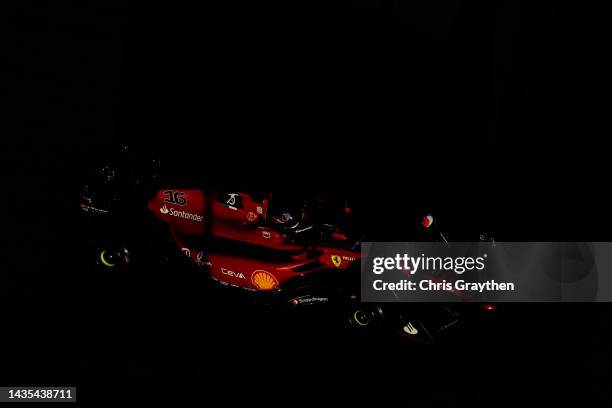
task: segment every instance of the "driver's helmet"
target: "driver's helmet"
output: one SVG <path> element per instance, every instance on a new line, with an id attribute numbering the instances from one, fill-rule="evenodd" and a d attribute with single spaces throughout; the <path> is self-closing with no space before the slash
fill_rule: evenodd
<path id="1" fill-rule="evenodd" d="M 297 228 L 300 223 L 301 217 L 297 216 L 289 210 L 282 210 L 282 211 L 272 215 L 269 219 L 272 225 L 277 228 L 281 230 L 291 230 Z"/>

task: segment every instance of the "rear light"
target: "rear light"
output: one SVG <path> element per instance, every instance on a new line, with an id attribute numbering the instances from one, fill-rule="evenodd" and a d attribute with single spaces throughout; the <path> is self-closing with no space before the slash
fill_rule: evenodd
<path id="1" fill-rule="evenodd" d="M 496 306 L 492 304 L 485 304 L 481 306 L 482 309 L 486 311 L 494 311 L 496 310 Z"/>

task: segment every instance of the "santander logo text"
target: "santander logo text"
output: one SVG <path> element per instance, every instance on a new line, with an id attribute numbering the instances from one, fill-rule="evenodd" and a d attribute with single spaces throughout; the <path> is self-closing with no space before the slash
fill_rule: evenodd
<path id="1" fill-rule="evenodd" d="M 160 213 L 164 214 L 164 215 L 168 214 L 174 217 L 186 219 L 198 222 L 200 222 L 203 220 L 203 216 L 198 214 L 190 213 L 186 211 L 181 210 L 177 210 L 173 208 L 169 208 L 165 205 L 159 209 Z"/>

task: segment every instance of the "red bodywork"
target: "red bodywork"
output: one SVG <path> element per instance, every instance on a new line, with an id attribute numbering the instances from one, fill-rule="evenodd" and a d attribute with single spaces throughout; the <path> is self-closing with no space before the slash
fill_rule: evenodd
<path id="1" fill-rule="evenodd" d="M 252 290 L 273 290 L 282 288 L 290 279 L 324 269 L 335 270 L 345 270 L 351 262 L 361 257 L 359 252 L 333 247 L 320 246 L 313 251 L 309 251 L 301 245 L 297 245 L 284 234 L 266 226 L 266 216 L 268 209 L 268 198 L 257 202 L 247 193 L 236 193 L 222 194 L 218 192 L 206 192 L 202 190 L 190 189 L 186 190 L 160 190 L 147 206 L 155 216 L 168 224 L 171 235 L 184 254 L 189 257 L 200 267 L 209 268 L 212 278 L 226 284 Z M 246 246 L 274 252 L 286 256 L 270 258 L 245 256 L 209 251 L 205 247 L 198 248 L 186 243 L 191 237 L 204 235 L 217 239 L 238 242 Z"/>

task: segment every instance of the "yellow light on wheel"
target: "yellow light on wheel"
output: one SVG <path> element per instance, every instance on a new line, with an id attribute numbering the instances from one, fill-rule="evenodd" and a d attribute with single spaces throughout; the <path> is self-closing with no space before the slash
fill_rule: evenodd
<path id="1" fill-rule="evenodd" d="M 110 268 L 114 267 L 117 264 L 113 262 L 108 260 L 105 255 L 106 255 L 107 251 L 105 250 L 101 252 L 100 256 L 100 260 L 102 263 L 104 265 Z"/>

